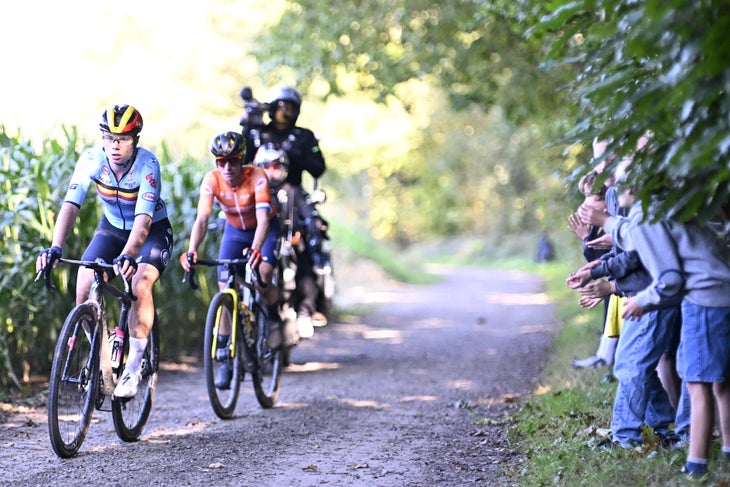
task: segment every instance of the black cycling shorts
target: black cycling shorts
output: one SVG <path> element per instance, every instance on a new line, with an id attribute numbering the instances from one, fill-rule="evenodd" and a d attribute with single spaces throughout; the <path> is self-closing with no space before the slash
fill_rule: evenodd
<path id="1" fill-rule="evenodd" d="M 255 229 L 244 230 L 238 229 L 226 223 L 218 255 L 218 259 L 239 259 L 243 257 L 243 250 L 251 246 L 255 233 Z M 260 251 L 262 255 L 262 260 L 270 264 L 275 267 L 278 263 L 278 242 L 281 232 L 281 223 L 276 215 L 270 220 L 268 233 L 264 243 Z M 225 272 L 225 266 L 218 266 L 218 282 L 227 282 L 228 275 Z M 236 266 L 236 273 L 243 276 L 244 272 L 244 266 Z"/>
<path id="2" fill-rule="evenodd" d="M 171 226 L 168 218 L 152 224 L 147 238 L 135 259 L 137 263 L 146 263 L 155 266 L 161 274 L 169 264 L 173 246 L 173 238 Z M 103 216 L 92 240 L 83 255 L 81 260 L 93 260 L 100 258 L 109 264 L 121 254 L 131 232 L 130 230 L 122 230 L 115 227 Z"/>

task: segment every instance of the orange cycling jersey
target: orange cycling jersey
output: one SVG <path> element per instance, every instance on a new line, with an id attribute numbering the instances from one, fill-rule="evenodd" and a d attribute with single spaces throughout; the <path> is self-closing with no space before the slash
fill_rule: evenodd
<path id="1" fill-rule="evenodd" d="M 202 182 L 198 207 L 198 213 L 211 213 L 214 199 L 218 201 L 229 224 L 238 229 L 247 230 L 256 228 L 257 223 L 255 210 L 264 208 L 269 211 L 270 217 L 274 217 L 274 211 L 271 205 L 268 179 L 263 169 L 253 166 L 244 166 L 242 183 L 237 188 L 232 188 L 217 169 L 211 171 L 206 174 Z"/>

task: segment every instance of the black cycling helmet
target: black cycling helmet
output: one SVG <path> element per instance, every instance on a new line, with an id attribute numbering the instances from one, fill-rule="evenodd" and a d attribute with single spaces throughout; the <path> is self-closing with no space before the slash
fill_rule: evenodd
<path id="1" fill-rule="evenodd" d="M 219 157 L 243 156 L 245 145 L 243 136 L 239 133 L 229 131 L 218 135 L 213 138 L 210 145 L 210 151 L 214 156 Z"/>
<path id="2" fill-rule="evenodd" d="M 130 105 L 122 104 L 107 108 L 103 113 L 100 128 L 104 132 L 116 134 L 126 134 L 138 136 L 143 127 L 143 120 L 140 112 Z"/>
<path id="3" fill-rule="evenodd" d="M 290 86 L 279 84 L 273 88 L 268 98 L 268 102 L 270 107 L 270 117 L 273 119 L 275 111 L 276 111 L 278 102 L 283 101 L 292 103 L 295 107 L 292 123 L 293 125 L 296 121 L 300 112 L 302 102 L 302 98 L 299 92 L 294 88 Z"/>

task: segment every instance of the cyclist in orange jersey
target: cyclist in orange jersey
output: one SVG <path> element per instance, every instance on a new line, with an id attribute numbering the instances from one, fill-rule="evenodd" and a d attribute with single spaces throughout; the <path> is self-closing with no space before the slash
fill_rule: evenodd
<path id="1" fill-rule="evenodd" d="M 187 272 L 190 268 L 189 259 L 197 260 L 197 250 L 205 237 L 214 201 L 218 201 L 226 218 L 226 223 L 218 255 L 218 259 L 236 259 L 248 253 L 251 268 L 258 271 L 260 280 L 257 284 L 258 290 L 265 304 L 268 318 L 271 322 L 269 342 L 272 348 L 280 348 L 282 340 L 279 315 L 276 306 L 279 291 L 272 284 L 273 271 L 278 261 L 276 253 L 280 230 L 280 225 L 270 199 L 269 182 L 266 174 L 261 168 L 243 164 L 245 146 L 243 136 L 235 132 L 225 132 L 213 138 L 210 149 L 215 158 L 217 168 L 206 173 L 201 186 L 196 219 L 192 229 L 187 255 L 181 255 L 180 262 Z M 223 389 L 229 387 L 233 371 L 225 365 L 218 369 L 215 380 L 216 387 Z M 226 323 L 219 331 L 218 343 L 221 348 L 226 347 L 230 338 L 230 324 Z M 219 265 L 218 272 L 219 289 L 224 290 L 228 278 L 223 267 Z M 243 274 L 243 267 L 236 271 Z"/>

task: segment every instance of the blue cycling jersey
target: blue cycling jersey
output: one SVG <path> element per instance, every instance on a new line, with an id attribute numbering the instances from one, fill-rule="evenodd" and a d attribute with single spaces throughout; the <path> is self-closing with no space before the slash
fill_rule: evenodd
<path id="1" fill-rule="evenodd" d="M 123 230 L 131 230 L 135 217 L 140 214 L 149 215 L 154 223 L 167 218 L 165 203 L 160 196 L 161 182 L 160 166 L 155 156 L 146 149 L 137 148 L 133 162 L 128 171 L 117 181 L 102 147 L 87 149 L 80 157 L 75 168 L 64 200 L 80 207 L 86 196 L 89 184 L 93 181 L 103 204 L 104 215 L 113 226 Z"/>

